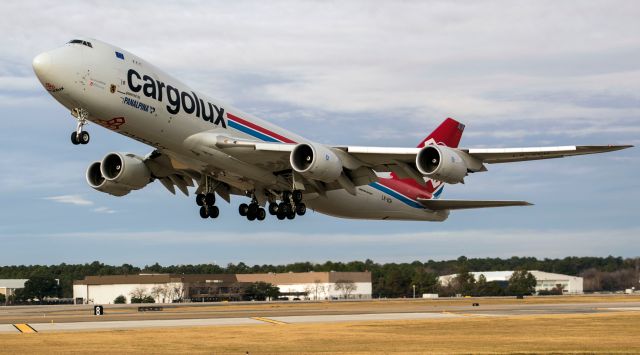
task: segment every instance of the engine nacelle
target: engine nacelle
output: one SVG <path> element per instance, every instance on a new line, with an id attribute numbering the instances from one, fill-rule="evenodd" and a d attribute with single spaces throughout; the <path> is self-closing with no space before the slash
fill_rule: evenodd
<path id="1" fill-rule="evenodd" d="M 428 145 L 421 149 L 416 158 L 416 166 L 419 172 L 425 176 L 437 180 L 452 184 L 461 183 L 467 174 L 467 166 L 462 158 L 455 150 L 444 146 Z"/>
<path id="2" fill-rule="evenodd" d="M 141 157 L 128 153 L 108 153 L 103 159 L 100 165 L 100 171 L 105 180 L 125 186 L 132 190 L 137 190 L 144 187 L 151 182 L 151 173 Z"/>
<path id="3" fill-rule="evenodd" d="M 343 168 L 343 164 L 336 154 L 328 148 L 322 145 L 301 143 L 296 146 L 292 151 L 290 157 L 290 163 L 294 171 L 295 171 L 307 178 L 327 182 L 333 182 L 342 174 Z"/>
<path id="4" fill-rule="evenodd" d="M 130 188 L 125 186 L 105 179 L 100 170 L 101 162 L 97 161 L 89 166 L 86 172 L 86 179 L 88 184 L 93 188 L 99 191 L 104 192 L 110 194 L 114 196 L 123 196 L 129 193 L 131 190 Z"/>

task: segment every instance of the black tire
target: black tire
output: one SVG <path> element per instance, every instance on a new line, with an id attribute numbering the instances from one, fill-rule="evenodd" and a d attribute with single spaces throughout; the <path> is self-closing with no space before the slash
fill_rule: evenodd
<path id="1" fill-rule="evenodd" d="M 214 218 L 214 219 L 218 217 L 219 215 L 219 208 L 216 206 L 209 206 L 208 211 L 208 215 L 210 218 Z"/>
<path id="2" fill-rule="evenodd" d="M 248 211 L 246 216 L 249 221 L 254 221 L 256 218 L 257 217 L 255 213 L 251 213 L 253 212 L 250 210 Z"/>
<path id="3" fill-rule="evenodd" d="M 287 219 L 292 220 L 296 217 L 296 213 L 293 211 L 291 211 L 286 215 Z"/>
<path id="4" fill-rule="evenodd" d="M 208 213 L 207 208 L 203 206 L 204 207 L 201 207 L 199 211 L 200 215 L 200 217 L 204 219 L 208 218 Z"/>
<path id="5" fill-rule="evenodd" d="M 77 132 L 73 131 L 75 132 L 72 132 L 71 136 L 71 140 L 72 144 L 76 145 L 80 144 L 80 143 L 77 136 Z"/>
<path id="6" fill-rule="evenodd" d="M 266 212 L 264 208 L 259 208 L 258 211 L 257 215 L 257 219 L 260 221 L 263 221 L 266 217 Z"/>
<path id="7" fill-rule="evenodd" d="M 290 210 L 291 212 L 292 207 L 289 203 L 281 202 L 279 205 L 279 211 L 282 210 L 285 215 L 289 214 Z"/>
<path id="8" fill-rule="evenodd" d="M 271 202 L 269 205 L 268 210 L 270 215 L 276 215 L 278 211 L 278 204 L 274 202 Z"/>
<path id="9" fill-rule="evenodd" d="M 302 216 L 306 213 L 306 206 L 304 203 L 300 203 L 296 205 L 296 211 L 295 211 L 297 215 Z"/>
<path id="10" fill-rule="evenodd" d="M 90 136 L 88 132 L 84 131 L 83 130 L 80 134 L 80 135 L 78 138 L 79 143 L 82 144 L 88 144 L 90 140 Z"/>
<path id="11" fill-rule="evenodd" d="M 299 190 L 295 190 L 292 192 L 292 196 L 293 202 L 297 204 L 301 202 L 303 196 L 301 191 Z"/>
<path id="12" fill-rule="evenodd" d="M 283 220 L 287 217 L 286 216 L 283 211 L 281 211 L 281 210 L 277 212 L 277 216 L 278 220 Z"/>
<path id="13" fill-rule="evenodd" d="M 205 197 L 204 201 L 207 206 L 213 206 L 215 203 L 216 198 L 214 193 L 207 193 L 205 196 Z"/>
<path id="14" fill-rule="evenodd" d="M 251 203 L 249 206 L 248 213 L 250 213 L 254 216 L 258 216 L 257 215 L 259 208 L 258 204 L 254 203 Z"/>
<path id="15" fill-rule="evenodd" d="M 204 194 L 197 194 L 196 197 L 196 204 L 199 206 L 204 206 L 204 202 L 205 196 Z"/>
<path id="16" fill-rule="evenodd" d="M 243 203 L 239 205 L 239 214 L 242 216 L 247 216 L 247 213 L 249 209 L 249 206 L 247 204 Z"/>
<path id="17" fill-rule="evenodd" d="M 289 202 L 291 195 L 291 193 L 287 191 L 284 191 L 282 194 L 282 199 L 284 203 Z"/>

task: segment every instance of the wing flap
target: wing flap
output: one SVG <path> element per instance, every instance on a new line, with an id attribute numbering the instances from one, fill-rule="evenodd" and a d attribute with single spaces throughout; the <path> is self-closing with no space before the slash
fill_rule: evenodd
<path id="1" fill-rule="evenodd" d="M 533 204 L 525 201 L 493 200 L 452 200 L 430 199 L 417 198 L 418 202 L 428 209 L 435 210 L 453 210 L 464 209 L 487 208 L 498 207 L 521 206 L 529 206 Z"/>

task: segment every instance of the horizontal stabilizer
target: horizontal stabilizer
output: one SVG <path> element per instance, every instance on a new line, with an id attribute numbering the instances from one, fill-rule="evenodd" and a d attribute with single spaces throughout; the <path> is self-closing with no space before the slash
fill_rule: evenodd
<path id="1" fill-rule="evenodd" d="M 520 206 L 529 206 L 533 204 L 525 201 L 512 201 L 478 200 L 452 200 L 430 199 L 417 198 L 418 202 L 428 209 L 433 210 L 450 210 L 465 209 L 484 208 L 497 207 Z"/>

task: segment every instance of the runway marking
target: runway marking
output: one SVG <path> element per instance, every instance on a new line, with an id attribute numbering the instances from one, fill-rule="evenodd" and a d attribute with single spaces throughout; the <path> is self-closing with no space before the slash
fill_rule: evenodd
<path id="1" fill-rule="evenodd" d="M 12 325 L 22 333 L 37 333 L 37 331 L 28 324 L 14 324 Z"/>
<path id="2" fill-rule="evenodd" d="M 284 322 L 267 318 L 263 317 L 251 317 L 251 319 L 270 323 L 280 325 L 290 324 L 285 322 Z"/>

